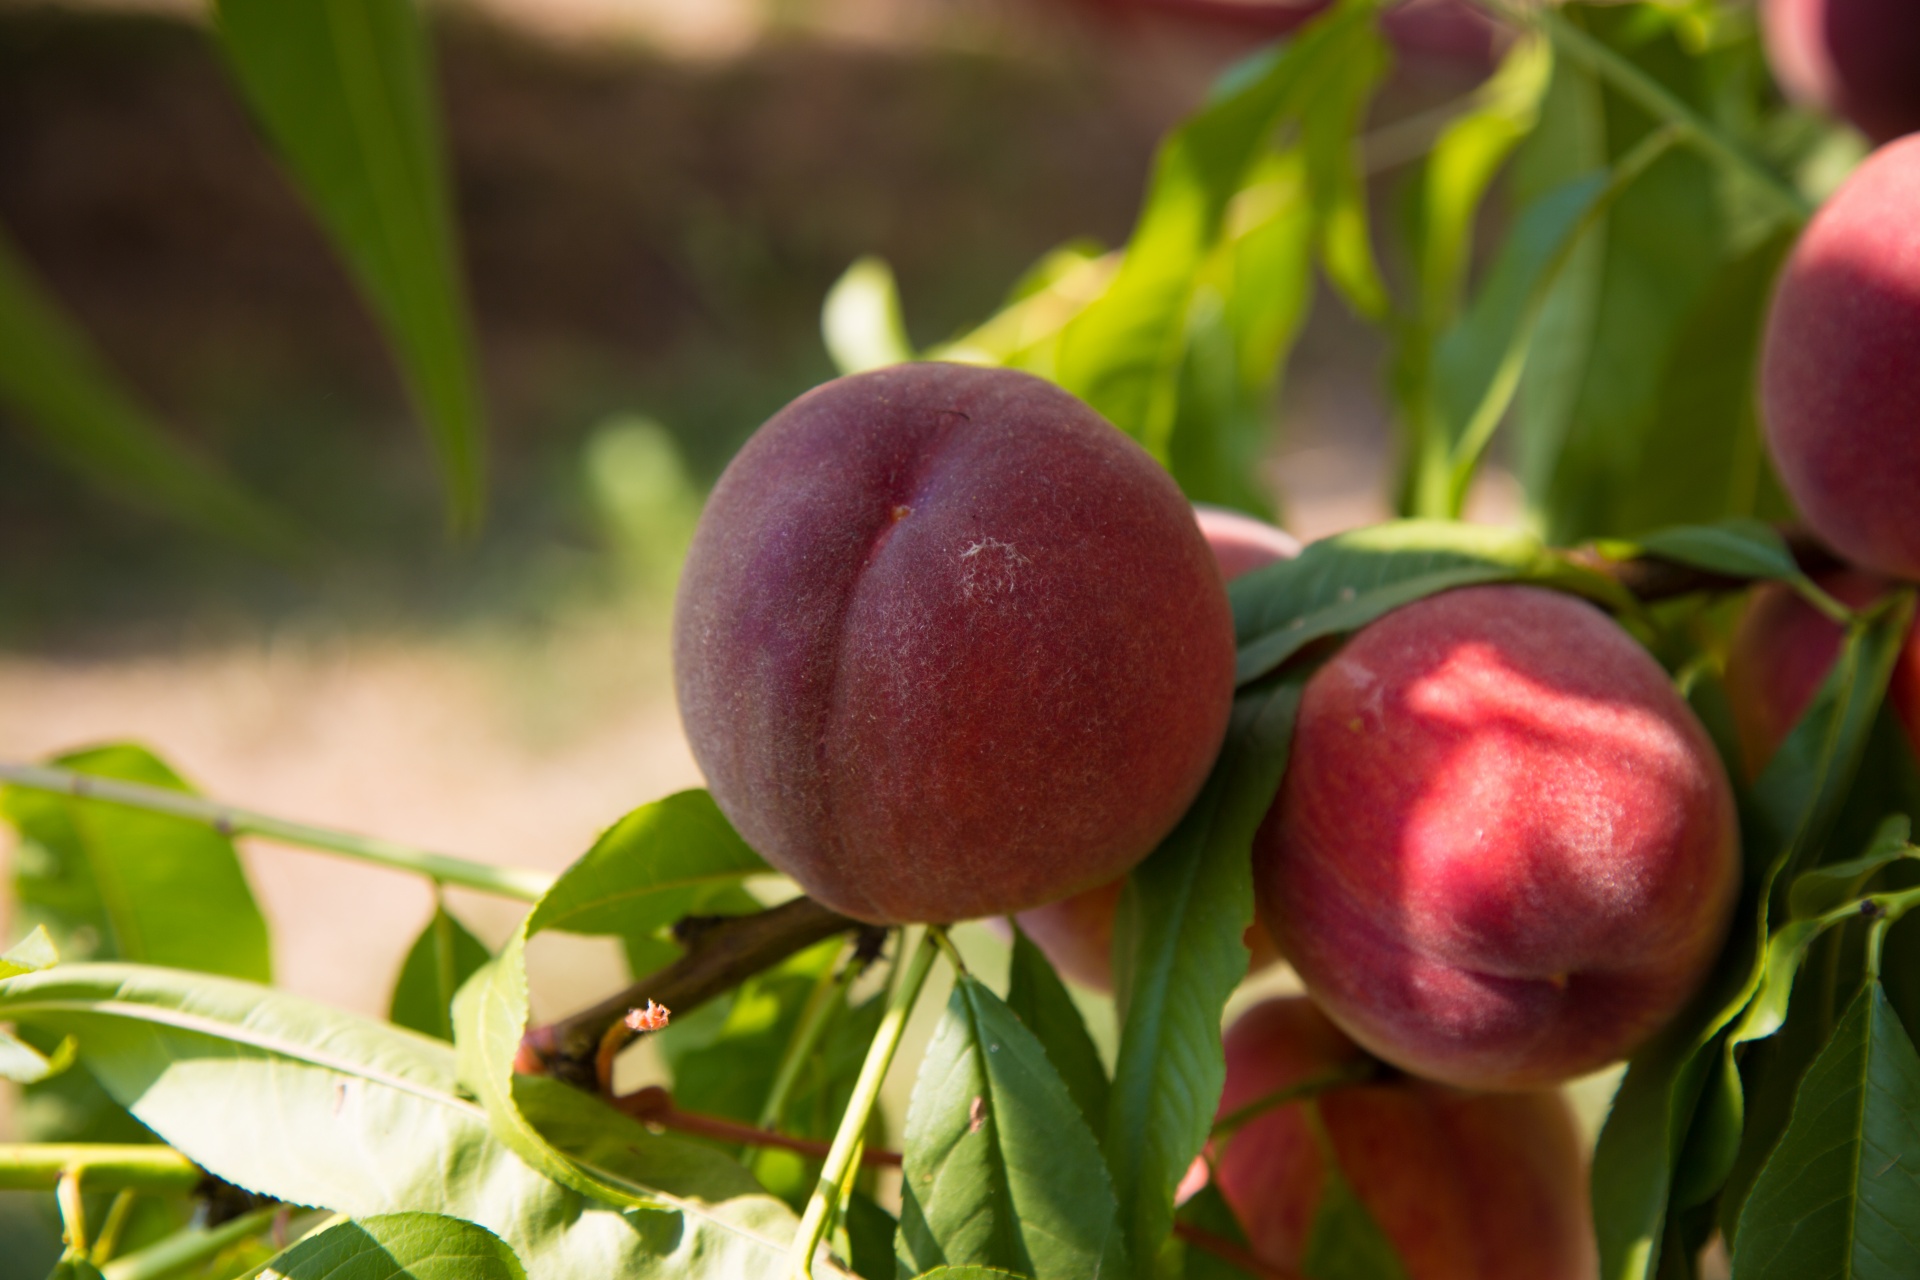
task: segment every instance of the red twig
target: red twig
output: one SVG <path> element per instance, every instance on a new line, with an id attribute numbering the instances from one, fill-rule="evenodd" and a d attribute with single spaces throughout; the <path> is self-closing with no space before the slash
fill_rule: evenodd
<path id="1" fill-rule="evenodd" d="M 610 1098 L 611 1104 L 626 1114 L 651 1125 L 734 1144 L 778 1148 L 817 1159 L 824 1159 L 830 1146 L 826 1142 L 783 1135 L 722 1117 L 678 1109 L 666 1088 L 650 1086 L 628 1094 Z M 874 1166 L 901 1167 L 902 1157 L 899 1152 L 868 1148 L 863 1153 L 863 1162 Z"/>
<path id="2" fill-rule="evenodd" d="M 1174 1234 L 1190 1245 L 1214 1256 L 1262 1280 L 1303 1280 L 1300 1274 L 1263 1261 L 1247 1250 L 1223 1238 L 1189 1223 L 1175 1222 Z"/>

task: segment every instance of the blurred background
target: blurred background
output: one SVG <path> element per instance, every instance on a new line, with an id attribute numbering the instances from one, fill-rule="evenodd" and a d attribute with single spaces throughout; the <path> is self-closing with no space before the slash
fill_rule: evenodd
<path id="1" fill-rule="evenodd" d="M 193 2 L 0 3 L 0 223 L 33 271 L 158 421 L 317 534 L 315 559 L 294 571 L 127 503 L 77 477 L 0 410 L 0 759 L 24 760 L 113 739 L 146 743 L 212 797 L 490 861 L 560 869 L 625 810 L 700 781 L 678 731 L 665 644 L 674 570 L 703 493 L 747 434 L 786 400 L 834 373 L 820 333 L 822 298 L 852 260 L 877 253 L 895 268 L 914 340 L 943 341 L 985 318 L 1033 260 L 1064 241 L 1126 239 L 1160 135 L 1267 33 L 1224 0 L 1161 12 L 1108 0 L 471 0 L 428 8 L 494 458 L 489 521 L 476 539 L 449 540 L 435 467 L 375 321 L 251 119 Z M 1306 538 L 1389 515 L 1379 338 L 1322 298 L 1293 357 L 1259 473 L 1277 516 Z M 276 979 L 294 991 L 379 1013 L 404 950 L 432 908 L 424 884 L 306 852 L 254 846 L 248 866 L 274 929 Z M 1410 117 L 1483 79 L 1491 63 L 1488 32 L 1441 23 L 1408 39 L 1377 114 Z M 536 1010 L 551 1014 L 618 977 L 612 950 L 542 939 L 559 950 L 537 968 Z M 511 929 L 514 905 L 455 893 L 454 908 L 491 944 Z M 1494 466 L 1475 504 L 1484 517 L 1511 509 L 1510 481 Z"/>

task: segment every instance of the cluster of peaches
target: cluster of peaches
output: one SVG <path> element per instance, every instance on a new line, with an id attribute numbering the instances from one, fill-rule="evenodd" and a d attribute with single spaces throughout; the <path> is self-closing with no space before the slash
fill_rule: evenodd
<path id="1" fill-rule="evenodd" d="M 752 846 L 821 902 L 863 921 L 939 923 L 1011 914 L 1069 979 L 1106 989 L 1120 883 L 1183 816 L 1220 751 L 1234 694 L 1235 634 L 1224 581 L 1294 556 L 1286 534 L 1245 517 L 1194 509 L 1144 451 L 1063 390 L 1011 370 L 917 363 L 843 379 L 807 393 L 764 426 L 724 474 L 699 525 L 676 604 L 675 661 L 683 723 L 716 800 Z M 1557 1085 L 1630 1056 L 1694 997 L 1725 942 L 1742 877 L 1732 788 L 1714 747 L 1657 661 L 1592 603 L 1517 583 L 1448 590 L 1386 614 L 1347 639 L 1307 681 L 1282 785 L 1250 849 L 1258 919 L 1246 938 L 1255 966 L 1285 956 L 1308 994 L 1254 1006 L 1227 1032 L 1224 1112 L 1372 1059 L 1386 1065 L 1366 1080 L 1258 1115 L 1213 1153 L 1213 1177 L 1263 1260 L 1295 1267 L 1316 1213 L 1328 1149 L 1415 1276 L 1589 1276 L 1594 1266 L 1581 1146 Z M 1857 606 L 1920 569 L 1920 135 L 1882 146 L 1815 217 L 1783 271 L 1765 337 L 1761 399 L 1774 465 L 1811 530 L 1854 567 L 1822 584 Z M 1727 663 L 1748 773 L 1758 772 L 1811 699 L 1841 645 L 1841 629 L 1785 587 L 1757 591 Z M 1920 731 L 1920 641 L 1911 642 L 1893 691 L 1896 708 Z"/>

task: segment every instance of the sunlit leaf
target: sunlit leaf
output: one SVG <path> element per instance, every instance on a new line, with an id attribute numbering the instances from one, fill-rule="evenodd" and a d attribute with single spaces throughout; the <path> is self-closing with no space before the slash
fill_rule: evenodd
<path id="1" fill-rule="evenodd" d="M 1105 1161 L 1041 1044 L 1019 1019 L 978 981 L 962 973 L 921 1066 L 906 1124 L 899 1253 L 911 1272 L 942 1264 L 1001 1266 L 1039 1280 L 1125 1275 L 1125 1239 Z"/>
<path id="2" fill-rule="evenodd" d="M 495 1234 L 469 1221 L 428 1213 L 402 1213 L 339 1223 L 303 1240 L 272 1259 L 260 1273 L 262 1280 L 525 1280 L 525 1273 L 510 1247 Z"/>
<path id="3" fill-rule="evenodd" d="M 852 264 L 830 290 L 823 307 L 822 330 L 828 351 L 841 374 L 854 374 L 912 360 L 914 356 L 911 340 L 906 334 L 897 285 L 892 270 L 883 259 L 865 256 Z"/>

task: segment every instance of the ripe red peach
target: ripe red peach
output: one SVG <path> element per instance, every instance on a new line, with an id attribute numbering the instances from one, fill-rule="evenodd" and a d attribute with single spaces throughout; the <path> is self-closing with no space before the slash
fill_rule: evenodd
<path id="1" fill-rule="evenodd" d="M 1021 928 L 1063 976 L 1096 990 L 1112 991 L 1112 943 L 1116 912 L 1125 882 L 1118 878 L 1091 890 L 1017 914 Z M 1266 522 L 1228 509 L 1196 504 L 1194 516 L 1224 578 L 1229 582 L 1261 566 L 1297 556 L 1301 546 L 1293 536 Z M 1279 958 L 1270 936 L 1256 922 L 1247 929 L 1244 940 L 1251 953 L 1250 969 L 1259 970 Z"/>
<path id="2" fill-rule="evenodd" d="M 1761 365 L 1761 390 L 1767 440 L 1780 478 L 1809 527 L 1848 562 L 1898 578 L 1920 578 L 1920 506 L 1913 501 L 1913 481 L 1920 469 L 1920 254 L 1920 134 L 1882 147 L 1857 169 L 1809 223 L 1781 273 L 1766 332 Z"/>
<path id="3" fill-rule="evenodd" d="M 1753 590 L 1729 650 L 1725 684 L 1739 737 L 1743 766 L 1750 779 L 1758 776 L 1811 703 L 1839 655 L 1845 638 L 1841 626 L 1822 614 L 1785 583 L 1769 583 Z M 1920 630 L 1910 631 L 1897 660 L 1888 696 L 1909 737 L 1920 751 Z M 1844 604 L 1858 609 L 1874 602 L 1889 586 L 1884 580 L 1854 570 L 1820 576 L 1818 585 Z"/>
<path id="4" fill-rule="evenodd" d="M 805 394 L 761 427 L 723 474 L 697 526 L 678 592 L 674 630 L 675 681 L 686 735 L 719 806 L 753 848 L 824 904 L 863 920 L 941 922 L 1020 911 L 1124 875 L 1172 828 L 1202 784 L 1223 739 L 1233 689 L 1234 631 L 1221 578 L 1178 487 L 1143 450 L 1066 392 L 1022 372 L 944 364 L 911 364 L 840 379 Z"/>
<path id="5" fill-rule="evenodd" d="M 1315 1000 L 1346 1033 L 1384 1060 L 1428 1078 L 1476 1089 L 1523 1089 L 1561 1082 L 1628 1056 L 1680 1010 L 1703 982 L 1726 936 L 1739 880 L 1732 790 L 1708 737 L 1653 658 L 1595 606 L 1565 594 L 1520 584 L 1450 590 L 1394 611 L 1356 633 L 1306 684 L 1283 787 L 1254 841 L 1254 883 L 1262 917 Z"/>
<path id="6" fill-rule="evenodd" d="M 1768 59 L 1780 84 L 1792 98 L 1849 119 L 1877 143 L 1920 130 L 1920 7 L 1911 0 L 1764 0 L 1760 13 Z"/>
<path id="7" fill-rule="evenodd" d="M 1598 1272 L 1584 1158 L 1570 1108 L 1557 1092 L 1475 1094 L 1405 1076 L 1381 1082 L 1339 1085 L 1316 1095 L 1319 1135 L 1303 1102 L 1277 1107 L 1246 1122 L 1216 1152 L 1215 1180 L 1260 1260 L 1289 1273 L 1298 1273 L 1325 1190 L 1328 1151 L 1401 1260 L 1409 1280 L 1589 1280 Z M 1282 1090 L 1306 1085 L 1364 1061 L 1364 1056 L 1306 998 L 1269 1000 L 1248 1010 L 1225 1035 L 1227 1071 L 1222 1116 Z"/>

